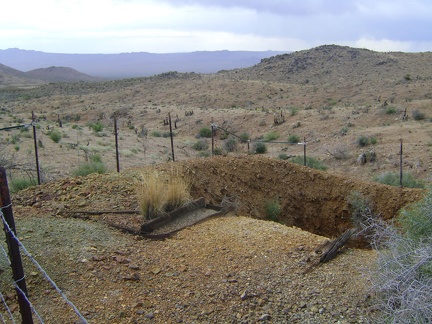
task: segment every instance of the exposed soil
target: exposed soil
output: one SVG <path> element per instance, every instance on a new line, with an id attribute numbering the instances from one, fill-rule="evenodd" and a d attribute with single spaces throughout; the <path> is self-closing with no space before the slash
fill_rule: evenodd
<path id="1" fill-rule="evenodd" d="M 70 212 L 78 210 L 134 210 L 138 207 L 134 189 L 143 169 L 133 169 L 119 174 L 93 175 L 81 178 L 69 178 L 22 191 L 13 197 L 13 206 L 19 235 L 26 246 L 90 323 L 140 323 L 149 321 L 156 323 L 204 323 L 227 322 L 250 323 L 265 321 L 276 323 L 331 322 L 359 323 L 366 320 L 372 303 L 366 275 L 373 266 L 374 252 L 366 249 L 347 248 L 337 258 L 305 275 L 305 271 L 317 258 L 314 249 L 331 237 L 337 236 L 350 226 L 347 198 L 352 191 L 359 191 L 374 202 L 376 212 L 388 218 L 405 205 L 422 197 L 422 191 L 392 187 L 349 179 L 313 170 L 287 162 L 258 156 L 246 156 L 191 160 L 187 162 L 162 164 L 155 167 L 168 173 L 178 167 L 193 180 L 192 195 L 195 199 L 203 195 L 208 203 L 217 204 L 229 203 L 237 207 L 236 213 L 207 220 L 184 230 L 163 241 L 148 240 L 110 228 L 109 224 L 138 230 L 143 220 L 141 216 L 128 214 L 78 215 Z M 78 320 L 54 291 L 43 283 L 42 277 L 29 266 L 26 270 L 31 298 L 46 323 L 73 322 Z M 265 221 L 263 201 L 279 198 L 282 209 L 278 222 Z"/>

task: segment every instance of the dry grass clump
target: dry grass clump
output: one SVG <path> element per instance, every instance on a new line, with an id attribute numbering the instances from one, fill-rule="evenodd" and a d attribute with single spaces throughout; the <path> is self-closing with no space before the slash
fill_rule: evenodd
<path id="1" fill-rule="evenodd" d="M 143 216 L 147 219 L 152 219 L 164 213 L 169 212 L 185 204 L 191 200 L 190 191 L 191 184 L 188 178 L 181 174 L 179 170 L 173 167 L 170 172 L 163 172 L 152 169 L 143 174 L 142 175 L 142 182 L 139 183 L 137 187 L 137 196 L 139 205 Z"/>

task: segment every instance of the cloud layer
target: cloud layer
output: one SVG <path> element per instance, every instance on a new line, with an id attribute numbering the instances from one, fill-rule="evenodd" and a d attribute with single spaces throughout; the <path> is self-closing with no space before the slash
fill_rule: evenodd
<path id="1" fill-rule="evenodd" d="M 2 4 L 2 18 L 0 22 L 0 49 L 15 47 L 61 53 L 114 53 L 140 51 L 160 53 L 205 50 L 281 50 L 288 51 L 304 49 L 324 44 L 339 44 L 385 51 L 431 51 L 432 39 L 430 32 L 432 25 L 432 2 L 428 0 L 301 0 L 156 0 L 41 0 L 37 1 L 15 0 Z"/>

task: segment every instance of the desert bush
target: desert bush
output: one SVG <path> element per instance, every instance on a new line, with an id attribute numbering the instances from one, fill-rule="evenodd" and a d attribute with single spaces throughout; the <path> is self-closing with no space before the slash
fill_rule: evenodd
<path id="1" fill-rule="evenodd" d="M 298 135 L 292 134 L 288 136 L 288 142 L 294 144 L 299 143 L 300 141 L 300 137 Z"/>
<path id="2" fill-rule="evenodd" d="M 98 122 L 90 124 L 90 128 L 96 133 L 100 132 L 104 129 L 104 125 L 99 121 Z"/>
<path id="3" fill-rule="evenodd" d="M 250 134 L 246 132 L 244 132 L 238 136 L 240 137 L 242 143 L 245 143 L 250 140 Z"/>
<path id="4" fill-rule="evenodd" d="M 147 219 L 152 219 L 164 213 L 169 212 L 189 202 L 191 198 L 190 193 L 190 182 L 188 178 L 181 175 L 179 170 L 173 168 L 170 173 L 162 173 L 152 170 L 142 175 L 142 180 L 137 187 L 137 196 L 139 205 L 143 216 Z"/>
<path id="5" fill-rule="evenodd" d="M 371 274 L 372 289 L 376 294 L 374 304 L 379 311 L 373 321 L 385 323 L 429 323 L 432 316 L 432 195 L 430 189 L 422 201 L 403 209 L 399 216 L 391 224 L 379 219 L 370 219 L 368 225 L 372 232 L 370 236 L 373 247 L 378 251 L 377 266 Z"/>
<path id="6" fill-rule="evenodd" d="M 275 198 L 276 199 L 269 200 L 265 202 L 264 207 L 266 218 L 273 221 L 277 221 L 279 216 L 281 212 L 281 208 L 280 204 L 279 199 Z"/>
<path id="7" fill-rule="evenodd" d="M 279 159 L 283 160 L 287 160 L 289 158 L 287 154 L 285 153 L 280 153 L 278 156 Z"/>
<path id="8" fill-rule="evenodd" d="M 236 139 L 232 137 L 230 137 L 224 141 L 224 149 L 228 152 L 233 152 L 237 150 L 237 145 L 238 143 Z"/>
<path id="9" fill-rule="evenodd" d="M 394 186 L 399 186 L 400 184 L 400 175 L 397 173 L 390 172 L 386 172 L 374 178 L 374 182 L 375 181 L 379 183 Z M 415 178 L 411 173 L 407 172 L 403 173 L 402 181 L 402 185 L 403 187 L 412 188 L 424 188 L 424 182 L 421 180 Z"/>
<path id="10" fill-rule="evenodd" d="M 419 111 L 420 110 L 415 110 L 412 112 L 412 116 L 414 120 L 424 120 L 426 117 L 424 113 Z"/>
<path id="11" fill-rule="evenodd" d="M 396 109 L 393 107 L 388 107 L 386 110 L 386 114 L 394 114 L 396 113 Z"/>
<path id="12" fill-rule="evenodd" d="M 261 142 L 256 142 L 258 143 L 254 143 L 253 148 L 253 152 L 256 154 L 265 154 L 267 152 L 267 148 L 266 144 Z"/>
<path id="13" fill-rule="evenodd" d="M 104 162 L 101 161 L 100 156 L 98 159 L 98 155 L 94 155 L 90 156 L 90 162 L 84 163 L 80 165 L 75 169 L 71 172 L 75 176 L 85 176 L 94 173 L 103 174 L 107 172 L 107 168 Z"/>
<path id="14" fill-rule="evenodd" d="M 57 130 L 55 129 L 53 130 L 48 133 L 49 137 L 53 142 L 58 143 L 59 143 L 62 137 L 61 133 Z"/>
<path id="15" fill-rule="evenodd" d="M 264 136 L 263 140 L 267 142 L 277 140 L 279 138 L 279 134 L 276 132 L 272 131 L 268 133 L 264 135 Z"/>
<path id="16" fill-rule="evenodd" d="M 151 136 L 156 137 L 162 137 L 162 133 L 160 131 L 156 130 L 155 130 L 151 132 Z"/>
<path id="17" fill-rule="evenodd" d="M 328 167 L 323 164 L 319 159 L 311 157 L 306 157 L 306 166 L 311 168 L 324 171 L 328 169 Z M 296 156 L 289 160 L 290 162 L 302 165 L 304 165 L 304 157 L 302 156 Z"/>
<path id="18" fill-rule="evenodd" d="M 15 193 L 19 191 L 27 188 L 33 186 L 37 185 L 37 181 L 35 179 L 27 177 L 23 178 L 12 178 L 9 184 L 10 189 L 11 193 Z"/>
<path id="19" fill-rule="evenodd" d="M 375 136 L 373 136 L 369 138 L 370 142 L 370 144 L 375 145 L 377 144 L 378 140 Z"/>
<path id="20" fill-rule="evenodd" d="M 204 151 L 208 149 L 209 148 L 209 144 L 206 139 L 203 139 L 199 140 L 192 145 L 192 148 L 198 151 Z"/>
<path id="21" fill-rule="evenodd" d="M 361 135 L 363 136 L 358 137 L 357 140 L 357 145 L 361 147 L 368 146 L 370 144 L 369 139 L 367 136 Z"/>
<path id="22" fill-rule="evenodd" d="M 290 115 L 293 116 L 294 116 L 298 113 L 299 109 L 296 107 L 291 106 L 290 108 L 289 106 Z"/>
<path id="23" fill-rule="evenodd" d="M 199 138 L 211 138 L 212 136 L 212 132 L 211 128 L 207 127 L 204 127 L 200 129 L 198 134 Z"/>

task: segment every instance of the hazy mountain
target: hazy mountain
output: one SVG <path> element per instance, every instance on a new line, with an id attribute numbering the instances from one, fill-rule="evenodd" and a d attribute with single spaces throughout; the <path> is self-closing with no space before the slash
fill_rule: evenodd
<path id="1" fill-rule="evenodd" d="M 0 64 L 0 87 L 11 86 L 22 86 L 35 85 L 42 84 L 43 81 L 33 79 L 32 77 L 23 72 L 2 64 Z"/>
<path id="2" fill-rule="evenodd" d="M 253 66 L 265 58 L 287 52 L 265 51 L 260 52 L 240 51 L 206 51 L 185 53 L 158 54 L 142 52 L 114 54 L 64 54 L 48 53 L 30 50 L 13 49 L 0 50 L 0 62 L 21 71 L 26 71 L 53 66 L 66 66 L 92 76 L 108 78 L 123 78 L 149 76 L 171 71 L 205 73 L 214 73 L 220 71 Z"/>
<path id="3" fill-rule="evenodd" d="M 25 75 L 35 79 L 38 79 L 50 82 L 65 82 L 86 81 L 97 81 L 101 79 L 99 79 L 77 71 L 74 69 L 67 67 L 57 67 L 53 66 L 48 68 L 41 68 L 25 72 Z"/>

